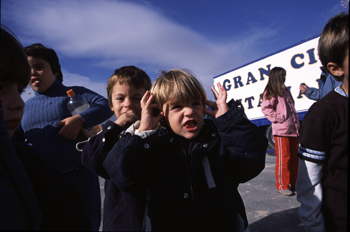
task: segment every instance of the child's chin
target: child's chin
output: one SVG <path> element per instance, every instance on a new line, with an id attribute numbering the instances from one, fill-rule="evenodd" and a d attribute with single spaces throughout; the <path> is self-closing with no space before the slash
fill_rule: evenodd
<path id="1" fill-rule="evenodd" d="M 193 132 L 189 133 L 185 133 L 184 135 L 181 136 L 187 139 L 195 139 L 198 135 L 198 133 L 194 133 Z"/>

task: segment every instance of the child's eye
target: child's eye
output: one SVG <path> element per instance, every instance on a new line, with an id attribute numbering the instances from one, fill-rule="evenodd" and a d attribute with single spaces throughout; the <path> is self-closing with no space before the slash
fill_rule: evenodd
<path id="1" fill-rule="evenodd" d="M 196 106 L 201 105 L 201 102 L 197 101 L 199 102 L 194 102 L 193 105 Z"/>
<path id="2" fill-rule="evenodd" d="M 122 97 L 117 97 L 116 100 L 119 101 L 123 101 L 125 99 Z"/>
<path id="3" fill-rule="evenodd" d="M 136 97 L 132 99 L 135 101 L 140 102 L 141 101 L 141 97 Z"/>
<path id="4" fill-rule="evenodd" d="M 180 109 L 183 107 L 180 105 L 175 105 L 171 107 L 171 110 Z"/>
<path id="5" fill-rule="evenodd" d="M 37 70 L 38 71 L 39 71 L 44 69 L 44 66 L 42 65 L 34 65 L 33 68 Z"/>

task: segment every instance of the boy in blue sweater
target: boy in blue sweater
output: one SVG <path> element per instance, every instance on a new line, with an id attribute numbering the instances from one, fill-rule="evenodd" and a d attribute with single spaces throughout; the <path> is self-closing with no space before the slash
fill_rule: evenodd
<path id="1" fill-rule="evenodd" d="M 226 101 L 227 93 L 223 87 L 218 83 L 218 91 L 211 87 L 216 99 L 216 103 L 207 101 L 205 92 L 199 81 L 191 74 L 185 71 L 176 69 L 161 73 L 153 85 L 151 92 L 147 91 L 141 101 L 141 119 L 129 127 L 110 152 L 103 163 L 111 178 L 119 188 L 135 196 L 147 193 L 147 199 L 143 231 L 249 231 L 244 205 L 237 188 L 239 184 L 247 181 L 258 175 L 264 169 L 267 140 L 257 127 L 248 120 L 239 101 L 232 100 L 228 105 Z M 204 114 L 210 115 L 214 120 L 204 120 Z M 210 106 L 214 111 L 204 108 L 204 104 Z M 162 119 L 164 127 L 157 125 Z"/>
<path id="2" fill-rule="evenodd" d="M 103 122 L 113 115 L 109 108 L 107 99 L 92 91 L 83 87 L 78 86 L 68 87 L 62 84 L 63 78 L 58 58 L 55 51 L 38 43 L 29 46 L 25 48 L 31 70 L 31 77 L 29 83 L 31 87 L 35 92 L 35 96 L 26 101 L 23 117 L 19 128 L 17 128 L 14 140 L 20 142 L 26 142 L 30 144 L 44 156 L 48 160 L 55 165 L 57 169 L 67 177 L 75 187 L 79 193 L 83 203 L 91 225 L 91 230 L 99 230 L 101 215 L 101 206 L 100 191 L 98 177 L 95 173 L 81 164 L 81 153 L 76 148 L 76 144 L 81 141 L 86 140 L 81 131 L 81 127 L 83 126 L 88 128 Z M 81 95 L 86 99 L 91 107 L 78 115 L 72 116 L 68 110 L 67 103 L 69 98 L 66 92 L 72 88 L 77 95 Z"/>
<path id="3" fill-rule="evenodd" d="M 113 75 L 109 78 L 107 86 L 108 101 L 111 109 L 117 118 L 115 122 L 108 121 L 104 124 L 102 132 L 90 139 L 84 147 L 82 154 L 82 163 L 90 169 L 94 171 L 100 176 L 105 178 L 105 194 L 103 220 L 103 231 L 140 231 L 142 228 L 142 223 L 145 207 L 145 197 L 137 198 L 119 189 L 112 181 L 103 166 L 103 163 L 107 155 L 119 138 L 119 134 L 133 123 L 141 118 L 141 108 L 140 101 L 145 92 L 151 88 L 151 81 L 148 75 L 142 70 L 134 66 L 124 66 L 114 71 Z"/>

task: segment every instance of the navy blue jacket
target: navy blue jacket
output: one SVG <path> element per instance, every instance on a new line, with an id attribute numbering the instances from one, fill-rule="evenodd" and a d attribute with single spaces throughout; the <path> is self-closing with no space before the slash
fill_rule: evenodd
<path id="1" fill-rule="evenodd" d="M 162 127 L 155 133 L 145 138 L 127 133 L 121 137 L 106 158 L 103 165 L 116 185 L 123 190 L 137 196 L 147 191 L 147 204 L 143 230 L 165 231 L 244 231 L 248 225 L 244 205 L 237 188 L 239 184 L 248 181 L 258 175 L 265 168 L 265 156 L 267 145 L 267 140 L 257 127 L 247 119 L 242 105 L 235 100 L 228 112 L 214 120 L 205 120 L 202 130 L 195 140 L 190 141 L 189 150 L 185 150 L 181 142 L 183 138 L 176 135 L 168 128 Z"/>
<path id="2" fill-rule="evenodd" d="M 40 154 L 33 147 L 23 143 L 13 143 L 17 155 L 21 161 L 32 187 L 43 217 L 40 226 L 40 230 L 53 230 L 74 231 L 72 230 L 86 231 L 91 230 L 91 228 L 87 213 L 78 192 L 72 183 L 47 160 Z"/>
<path id="3" fill-rule="evenodd" d="M 14 149 L 4 123 L 3 114 L 0 101 L 0 230 L 38 230 L 42 219 L 42 215 L 31 185 L 23 166 Z"/>
<path id="4" fill-rule="evenodd" d="M 105 194 L 103 218 L 103 231 L 141 231 L 142 225 L 145 207 L 145 197 L 139 199 L 127 193 L 120 190 L 112 181 L 103 166 L 103 162 L 110 151 L 118 140 L 119 136 L 123 129 L 112 121 L 108 121 L 102 125 L 103 131 L 90 139 L 83 148 L 82 157 L 82 164 L 92 170 L 105 179 Z"/>

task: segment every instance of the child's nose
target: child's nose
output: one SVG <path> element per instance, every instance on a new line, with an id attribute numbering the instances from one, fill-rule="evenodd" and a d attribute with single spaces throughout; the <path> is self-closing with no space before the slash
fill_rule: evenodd
<path id="1" fill-rule="evenodd" d="M 132 106 L 132 101 L 131 103 L 130 99 L 126 98 L 124 102 L 124 107 L 127 108 L 131 108 Z"/>
<path id="2" fill-rule="evenodd" d="M 11 103 L 9 104 L 11 109 L 14 110 L 20 110 L 24 108 L 25 104 L 21 97 L 19 93 L 16 88 L 16 90 L 11 94 Z"/>
<path id="3" fill-rule="evenodd" d="M 31 75 L 34 76 L 38 73 L 37 72 L 35 68 L 31 68 Z"/>
<path id="4" fill-rule="evenodd" d="M 188 116 L 192 115 L 194 112 L 192 108 L 190 107 L 185 107 L 185 115 Z"/>

